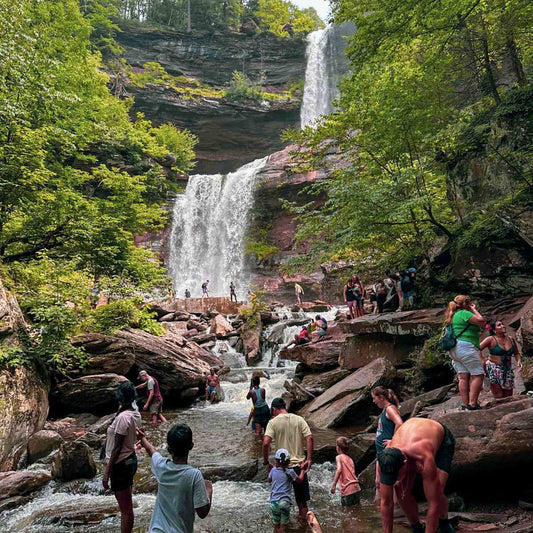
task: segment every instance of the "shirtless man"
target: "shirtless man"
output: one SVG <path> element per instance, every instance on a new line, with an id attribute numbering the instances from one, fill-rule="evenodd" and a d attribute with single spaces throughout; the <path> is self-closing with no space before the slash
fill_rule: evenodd
<path id="1" fill-rule="evenodd" d="M 207 376 L 206 381 L 206 401 L 209 400 L 212 404 L 215 399 L 217 388 L 220 384 L 219 377 L 215 372 L 214 368 L 210 368 L 210 372 Z"/>
<path id="2" fill-rule="evenodd" d="M 443 491 L 450 472 L 455 448 L 455 439 L 448 429 L 439 423 L 430 419 L 412 418 L 399 427 L 384 451 L 377 456 L 381 472 L 381 514 L 384 533 L 393 533 L 394 490 L 401 507 L 410 523 L 414 533 L 436 533 L 438 526 L 441 533 L 453 533 L 454 531 L 448 519 L 448 501 Z M 422 474 L 424 492 L 429 506 L 426 519 L 426 528 L 419 522 L 418 507 L 412 491 L 417 471 Z"/>

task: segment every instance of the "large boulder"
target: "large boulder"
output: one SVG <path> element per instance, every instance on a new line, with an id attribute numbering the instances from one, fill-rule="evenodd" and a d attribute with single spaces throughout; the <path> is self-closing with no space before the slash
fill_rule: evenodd
<path id="1" fill-rule="evenodd" d="M 526 488 L 533 474 L 533 398 L 514 397 L 489 404 L 487 408 L 477 411 L 436 411 L 430 416 L 450 429 L 456 441 L 453 469 L 450 480 L 451 488 L 457 487 L 462 491 L 478 491 L 481 486 L 490 487 L 491 495 L 495 496 L 499 493 L 508 497 Z M 513 484 L 506 483 L 505 479 L 513 479 Z"/>
<path id="2" fill-rule="evenodd" d="M 73 339 L 73 345 L 83 349 L 89 356 L 88 365 L 81 370 L 82 375 L 101 374 L 111 373 L 123 375 L 127 374 L 135 362 L 135 354 L 132 348 L 126 340 L 98 333 L 90 333 Z"/>
<path id="3" fill-rule="evenodd" d="M 52 472 L 53 476 L 64 481 L 70 481 L 74 479 L 85 478 L 93 478 L 97 472 L 96 465 L 90 449 L 88 445 L 82 442 L 76 441 L 62 443 L 59 452 L 55 457 Z"/>
<path id="4" fill-rule="evenodd" d="M 441 330 L 444 318 L 444 309 L 424 309 L 422 310 L 368 315 L 344 322 L 339 324 L 343 332 L 349 335 L 342 347 L 339 360 L 340 366 L 346 369 L 356 369 L 364 366 L 378 357 L 384 357 L 394 364 L 404 361 L 414 350 L 421 349 L 427 339 Z"/>
<path id="5" fill-rule="evenodd" d="M 233 328 L 226 318 L 222 314 L 218 314 L 212 319 L 211 326 L 211 333 L 215 334 L 217 338 L 224 338 L 228 336 L 233 332 Z"/>
<path id="6" fill-rule="evenodd" d="M 395 370 L 392 364 L 384 358 L 379 358 L 368 365 L 346 377 L 304 407 L 299 413 L 312 425 L 319 428 L 330 428 L 363 425 L 367 423 L 373 406 L 370 392 L 372 388 L 379 385 L 389 386 L 395 375 Z"/>
<path id="7" fill-rule="evenodd" d="M 25 470 L 21 471 L 12 471 L 0 472 L 0 500 L 2 500 L 16 496 L 26 495 L 38 489 L 50 481 L 52 477 L 49 472 L 42 470 Z"/>
<path id="8" fill-rule="evenodd" d="M 258 362 L 261 354 L 260 349 L 260 327 L 258 327 L 253 329 L 249 328 L 244 329 L 241 334 L 241 338 L 243 346 L 243 352 L 245 356 L 248 363 L 251 364 Z"/>
<path id="9" fill-rule="evenodd" d="M 28 462 L 31 464 L 48 455 L 53 451 L 58 449 L 63 442 L 63 438 L 57 432 L 50 430 L 40 430 L 32 435 L 28 441 Z"/>
<path id="10" fill-rule="evenodd" d="M 15 469 L 26 448 L 28 437 L 43 427 L 48 415 L 49 405 L 48 401 L 49 381 L 47 373 L 45 369 L 35 364 L 31 364 L 12 370 L 0 369 L 0 471 Z M 7 292 L 0 279 L 0 350 L 3 346 L 13 350 L 21 345 L 18 334 L 27 327 L 21 310 L 15 297 Z"/>
<path id="11" fill-rule="evenodd" d="M 121 383 L 129 381 L 124 376 L 120 376 L 116 374 L 99 374 L 97 375 L 84 376 L 70 381 L 62 382 L 52 389 L 50 396 L 51 404 L 51 409 L 55 416 L 63 414 L 74 413 L 83 413 L 104 414 L 109 413 L 117 409 L 116 390 Z"/>
<path id="12" fill-rule="evenodd" d="M 205 382 L 205 374 L 213 366 L 223 367 L 223 362 L 206 350 L 194 343 L 187 340 L 176 332 L 170 331 L 163 337 L 154 336 L 140 330 L 126 329 L 117 333 L 118 337 L 126 341 L 131 346 L 135 353 L 135 363 L 128 376 L 135 381 L 139 370 L 145 370 L 157 379 L 164 397 L 167 406 L 172 404 L 173 397 L 178 398 L 180 391 L 194 387 L 202 387 Z"/>
<path id="13" fill-rule="evenodd" d="M 522 355 L 528 357 L 533 358 L 533 298 L 532 296 L 511 320 L 510 318 L 509 325 L 518 330 L 518 339 L 522 346 Z"/>

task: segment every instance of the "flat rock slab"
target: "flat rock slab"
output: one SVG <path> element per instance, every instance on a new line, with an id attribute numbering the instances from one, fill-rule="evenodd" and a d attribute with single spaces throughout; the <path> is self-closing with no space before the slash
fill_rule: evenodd
<path id="1" fill-rule="evenodd" d="M 340 353 L 344 340 L 334 339 L 328 340 L 326 339 L 319 342 L 296 346 L 294 348 L 284 349 L 279 354 L 280 359 L 292 360 L 303 363 L 313 370 L 318 371 L 325 371 L 337 367 Z"/>
<path id="2" fill-rule="evenodd" d="M 24 471 L 16 471 L 0 472 L 0 501 L 17 496 L 24 496 L 38 489 L 50 481 L 52 477 L 48 471 L 42 470 Z"/>
<path id="3" fill-rule="evenodd" d="M 362 424 L 368 422 L 368 415 L 372 404 L 370 392 L 372 388 L 378 385 L 388 385 L 395 374 L 395 370 L 391 363 L 384 358 L 380 358 L 338 382 L 317 398 L 304 407 L 299 413 L 312 425 L 319 428 L 329 428 Z"/>

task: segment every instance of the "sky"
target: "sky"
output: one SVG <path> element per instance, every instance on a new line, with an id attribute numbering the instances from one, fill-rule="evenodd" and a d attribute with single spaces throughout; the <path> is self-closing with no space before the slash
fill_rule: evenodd
<path id="1" fill-rule="evenodd" d="M 326 20 L 329 13 L 329 4 L 328 0 L 292 0 L 294 4 L 301 8 L 314 7 L 319 15 L 322 19 Z"/>

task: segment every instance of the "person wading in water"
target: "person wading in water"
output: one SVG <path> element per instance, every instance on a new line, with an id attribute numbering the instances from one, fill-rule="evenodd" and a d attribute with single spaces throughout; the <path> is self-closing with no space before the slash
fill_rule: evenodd
<path id="1" fill-rule="evenodd" d="M 215 372 L 214 368 L 210 368 L 210 372 L 206 378 L 206 401 L 210 401 L 212 404 L 215 400 L 217 391 L 217 388 L 220 384 L 219 376 Z"/>
<path id="2" fill-rule="evenodd" d="M 149 376 L 147 372 L 143 370 L 139 374 L 139 378 L 144 382 L 136 387 L 136 390 L 147 387 L 148 395 L 143 410 L 148 410 L 152 416 L 152 420 L 154 428 L 157 426 L 158 420 L 162 422 L 167 422 L 166 418 L 163 416 L 162 411 L 163 399 L 160 390 L 158 382 L 155 377 Z"/>
<path id="3" fill-rule="evenodd" d="M 252 387 L 248 393 L 246 398 L 252 400 L 254 406 L 253 419 L 255 426 L 255 431 L 258 436 L 262 435 L 263 430 L 265 430 L 270 419 L 270 410 L 266 402 L 266 392 L 264 388 L 260 388 L 260 377 L 255 375 L 252 379 Z"/>

